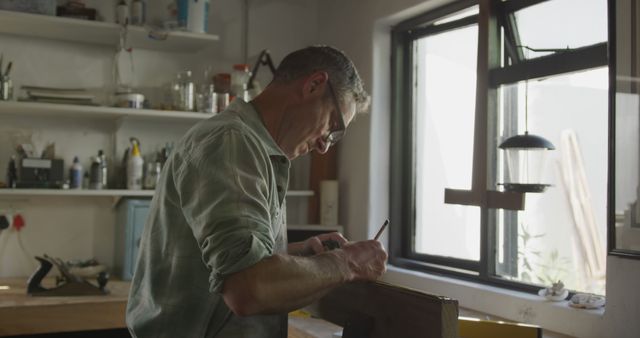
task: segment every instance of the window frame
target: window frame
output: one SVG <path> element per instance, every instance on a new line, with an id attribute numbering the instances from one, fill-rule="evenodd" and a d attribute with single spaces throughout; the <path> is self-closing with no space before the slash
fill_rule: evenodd
<path id="1" fill-rule="evenodd" d="M 617 22 L 616 18 L 619 9 L 616 0 L 608 0 L 609 57 L 611 61 L 609 67 L 609 153 L 608 166 L 609 170 L 608 179 L 609 184 L 608 189 L 608 204 L 615 207 L 609 207 L 607 213 L 608 226 L 607 230 L 607 251 L 608 255 L 616 256 L 631 259 L 640 260 L 640 254 L 637 250 L 621 249 L 617 248 L 616 243 L 616 212 L 615 208 L 616 190 L 616 121 L 616 97 L 618 90 L 617 74 L 618 66 L 618 49 Z M 637 47 L 631 48 L 631 54 L 636 55 Z M 633 89 L 638 84 L 631 84 Z M 640 4 L 632 3 L 633 5 L 640 6 Z"/>
<path id="2" fill-rule="evenodd" d="M 539 286 L 502 278 L 496 271 L 505 268 L 496 262 L 497 249 L 496 244 L 497 208 L 517 209 L 519 202 L 523 207 L 525 196 L 490 190 L 489 186 L 495 186 L 497 141 L 494 136 L 497 116 L 498 97 L 497 93 L 500 85 L 514 83 L 532 78 L 555 75 L 602 66 L 610 66 L 607 57 L 607 42 L 597 44 L 527 60 L 509 42 L 516 45 L 513 32 L 505 27 L 505 46 L 501 45 L 501 27 L 508 25 L 509 14 L 547 0 L 522 0 L 505 2 L 498 0 L 461 0 L 441 7 L 400 23 L 391 30 L 391 60 L 392 98 L 390 173 L 390 217 L 398 227 L 390 227 L 389 249 L 390 263 L 398 267 L 438 274 L 531 293 L 537 292 Z M 448 203 L 480 206 L 480 261 L 416 253 L 413 247 L 416 219 L 415 205 L 416 201 L 415 131 L 413 97 L 413 41 L 422 37 L 478 23 L 478 58 L 476 96 L 476 106 L 482 106 L 486 111 L 476 107 L 473 161 L 473 185 L 471 191 L 447 190 L 444 194 Z M 478 4 L 481 13 L 436 26 L 432 24 L 446 16 L 468 8 Z M 501 47 L 505 50 L 504 60 L 499 59 Z M 504 204 L 515 198 L 518 202 L 508 205 Z M 506 61 L 510 55 L 513 61 L 509 66 Z M 512 245 L 512 250 L 517 250 L 517 245 Z"/>

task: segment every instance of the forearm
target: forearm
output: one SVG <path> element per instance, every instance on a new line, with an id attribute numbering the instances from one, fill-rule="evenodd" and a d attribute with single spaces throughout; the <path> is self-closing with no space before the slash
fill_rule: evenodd
<path id="1" fill-rule="evenodd" d="M 288 255 L 277 255 L 267 258 L 250 268 L 230 276 L 225 282 L 224 294 L 225 300 L 236 314 L 245 315 L 283 313 L 305 306 L 321 297 L 333 288 L 352 278 L 348 265 L 341 250 L 337 250 L 310 257 L 300 257 Z"/>

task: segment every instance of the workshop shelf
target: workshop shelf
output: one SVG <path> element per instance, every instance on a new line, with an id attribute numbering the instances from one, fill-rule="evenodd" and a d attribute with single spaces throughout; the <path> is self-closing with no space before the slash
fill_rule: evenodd
<path id="1" fill-rule="evenodd" d="M 315 195 L 313 194 L 315 194 L 313 190 L 289 190 L 286 196 L 289 197 L 310 197 Z"/>
<path id="2" fill-rule="evenodd" d="M 33 196 L 62 196 L 109 197 L 152 197 L 154 194 L 154 190 L 137 190 L 115 189 L 104 189 L 100 190 L 82 189 L 9 189 L 5 188 L 0 190 L 0 197 L 22 196 L 26 197 Z M 300 190 L 292 190 L 287 193 L 287 197 L 304 197 L 313 196 L 314 192 L 312 191 Z"/>
<path id="3" fill-rule="evenodd" d="M 116 47 L 119 40 L 121 25 L 111 23 L 17 12 L 0 10 L 0 33 L 22 36 L 110 46 Z M 132 47 L 136 48 L 174 52 L 193 53 L 205 48 L 211 43 L 219 40 L 218 35 L 178 31 L 162 32 L 154 32 L 155 38 L 150 37 L 151 29 L 140 26 L 128 26 L 128 36 Z"/>
<path id="4" fill-rule="evenodd" d="M 0 115 L 17 115 L 21 116 L 30 115 L 40 117 L 64 117 L 96 118 L 117 119 L 124 118 L 141 119 L 164 120 L 179 120 L 194 121 L 206 119 L 212 116 L 212 114 L 193 112 L 144 109 L 121 108 L 113 107 L 80 105 L 32 102 L 10 101 L 0 101 Z"/>
<path id="5" fill-rule="evenodd" d="M 89 189 L 0 189 L 0 196 L 6 197 L 17 196 L 22 196 L 26 197 L 35 196 L 64 196 L 101 197 L 152 197 L 155 191 L 151 190 L 136 190 L 114 189 L 91 190 Z"/>

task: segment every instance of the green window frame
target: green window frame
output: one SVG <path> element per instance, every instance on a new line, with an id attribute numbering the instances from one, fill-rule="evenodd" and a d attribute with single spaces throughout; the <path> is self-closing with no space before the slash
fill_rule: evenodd
<path id="1" fill-rule="evenodd" d="M 497 113 L 498 88 L 502 85 L 511 84 L 530 79 L 568 73 L 608 65 L 606 41 L 560 52 L 556 51 L 533 58 L 526 58 L 518 48 L 520 43 L 512 13 L 544 1 L 538 0 L 526 0 L 510 1 L 490 0 L 470 1 L 458 1 L 400 23 L 392 31 L 392 89 L 390 207 L 390 218 L 400 227 L 391 227 L 389 250 L 391 264 L 409 269 L 441 274 L 527 292 L 537 291 L 540 287 L 502 278 L 498 273 L 514 274 L 514 257 L 503 264 L 496 264 L 496 238 L 497 209 L 522 210 L 526 194 L 500 191 L 491 188 L 496 186 L 496 164 L 497 141 L 489 135 L 495 135 Z M 413 90 L 416 79 L 414 72 L 414 43 L 420 38 L 475 24 L 479 25 L 478 57 L 473 159 L 472 187 L 468 190 L 445 189 L 443 196 L 446 203 L 480 207 L 480 257 L 479 261 L 416 253 L 414 243 L 416 224 L 416 137 Z M 505 249 L 511 256 L 517 255 L 517 229 L 503 232 Z M 442 19 L 476 5 L 480 6 L 479 13 L 443 23 L 439 23 Z M 506 217 L 514 217 L 511 212 Z"/>

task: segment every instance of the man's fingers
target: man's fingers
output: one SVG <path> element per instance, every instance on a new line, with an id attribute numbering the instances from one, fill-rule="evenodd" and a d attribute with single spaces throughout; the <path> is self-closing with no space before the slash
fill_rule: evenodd
<path id="1" fill-rule="evenodd" d="M 382 276 L 386 271 L 386 262 L 388 258 L 388 255 L 381 242 L 374 240 L 368 240 L 364 241 L 347 243 L 343 248 L 347 253 L 352 265 L 351 266 L 355 275 L 355 280 L 375 280 Z"/>
<path id="2" fill-rule="evenodd" d="M 315 254 L 321 253 L 325 251 L 325 249 L 319 237 L 313 237 L 308 239 L 307 243 L 310 248 L 313 252 Z"/>
<path id="3" fill-rule="evenodd" d="M 326 240 L 333 240 L 337 242 L 342 246 L 344 244 L 348 243 L 348 240 L 341 234 L 337 232 L 331 232 L 333 233 L 322 234 L 317 236 L 323 241 Z"/>
<path id="4" fill-rule="evenodd" d="M 341 234 L 337 232 L 333 233 L 331 233 L 332 237 L 332 239 L 338 242 L 341 246 L 344 244 L 348 243 L 348 240 Z"/>

